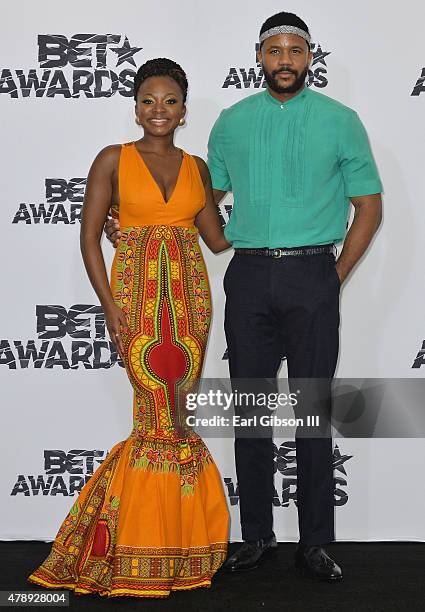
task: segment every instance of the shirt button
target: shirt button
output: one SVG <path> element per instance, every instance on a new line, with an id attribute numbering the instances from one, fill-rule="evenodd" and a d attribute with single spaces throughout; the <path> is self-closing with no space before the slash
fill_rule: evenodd
<path id="1" fill-rule="evenodd" d="M 284 104 L 281 104 L 280 107 L 282 110 L 284 108 Z"/>

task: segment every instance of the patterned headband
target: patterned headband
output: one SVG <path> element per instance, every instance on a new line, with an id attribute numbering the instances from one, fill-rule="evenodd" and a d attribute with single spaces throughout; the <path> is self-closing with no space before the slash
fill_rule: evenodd
<path id="1" fill-rule="evenodd" d="M 288 25 L 283 25 L 281 26 L 277 26 L 270 29 L 264 32 L 260 35 L 259 40 L 260 44 L 265 40 L 270 37 L 279 34 L 294 34 L 300 36 L 310 44 L 311 38 L 309 34 L 304 30 L 300 28 L 294 26 Z"/>

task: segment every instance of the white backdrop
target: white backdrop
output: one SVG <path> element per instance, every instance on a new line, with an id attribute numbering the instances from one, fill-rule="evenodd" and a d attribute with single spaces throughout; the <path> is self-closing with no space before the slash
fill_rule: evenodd
<path id="1" fill-rule="evenodd" d="M 129 72 L 151 57 L 171 57 L 186 69 L 190 86 L 187 125 L 178 131 L 178 145 L 205 158 L 208 133 L 220 110 L 257 91 L 253 81 L 261 81 L 254 53 L 259 29 L 264 19 L 282 9 L 295 11 L 308 22 L 316 45 L 311 86 L 357 110 L 368 130 L 386 192 L 384 222 L 368 254 L 342 290 L 341 354 L 337 375 L 347 377 L 424 377 L 425 360 L 420 353 L 425 336 L 423 313 L 424 290 L 422 249 L 425 220 L 423 189 L 425 87 L 420 79 L 425 62 L 422 37 L 414 34 L 389 6 L 360 0 L 346 4 L 336 0 L 247 3 L 242 0 L 204 4 L 194 0 L 151 2 L 96 0 L 89 3 L 78 0 L 66 7 L 49 0 L 37 4 L 29 2 L 11 4 L 3 14 L 0 47 L 0 110 L 2 122 L 2 156 L 0 221 L 2 229 L 2 291 L 0 327 L 1 435 L 3 455 L 0 483 L 2 514 L 0 539 L 51 539 L 75 497 L 73 493 L 111 447 L 130 433 L 132 392 L 121 366 L 92 368 L 111 359 L 99 315 L 88 313 L 73 329 L 71 307 L 82 304 L 81 312 L 97 305 L 97 299 L 85 275 L 79 251 L 79 211 L 84 178 L 96 153 L 106 145 L 138 139 L 133 100 L 118 91 L 128 92 Z M 338 440 L 335 456 L 337 540 L 425 540 L 424 526 L 425 492 L 419 481 L 425 461 L 423 440 L 346 440 Z M 230 254 L 214 256 L 204 249 L 213 293 L 214 318 L 204 372 L 204 376 L 226 376 L 222 279 Z M 277 471 L 276 482 L 275 530 L 279 540 L 298 540 L 293 476 Z M 232 514 L 231 539 L 240 539 L 232 440 L 206 440 L 221 470 Z M 85 63 L 71 66 L 72 52 L 64 53 L 72 38 L 81 33 L 93 35 L 79 46 L 88 48 Z M 425 6 L 418 0 L 407 0 L 403 6 L 409 24 L 424 23 Z M 57 36 L 58 56 L 43 57 L 43 46 Z M 38 91 L 25 89 L 30 74 L 40 80 Z M 290 448 L 279 468 L 295 468 Z M 112 259 L 112 247 L 103 245 L 108 266 Z M 44 65 L 63 56 L 65 66 Z M 229 196 L 221 207 L 224 216 L 232 200 Z M 98 95 L 112 87 L 118 90 L 112 95 Z M 89 319 L 85 338 L 83 319 Z M 276 440 L 277 448 L 288 441 Z"/>

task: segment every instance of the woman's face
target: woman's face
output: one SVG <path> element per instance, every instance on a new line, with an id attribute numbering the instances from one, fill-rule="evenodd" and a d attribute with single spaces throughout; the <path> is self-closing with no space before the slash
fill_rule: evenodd
<path id="1" fill-rule="evenodd" d="M 153 136 L 165 136 L 173 132 L 178 125 L 180 120 L 185 114 L 186 108 L 183 102 L 183 94 L 181 88 L 175 80 L 167 76 L 153 76 L 145 80 L 141 85 L 138 92 L 135 110 L 139 124 L 143 127 L 145 134 L 149 134 Z"/>

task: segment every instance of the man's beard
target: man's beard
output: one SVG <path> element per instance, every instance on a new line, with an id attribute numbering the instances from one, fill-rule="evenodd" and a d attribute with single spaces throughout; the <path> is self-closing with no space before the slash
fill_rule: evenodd
<path id="1" fill-rule="evenodd" d="M 276 93 L 284 94 L 288 94 L 295 93 L 304 86 L 308 71 L 308 66 L 300 73 L 294 70 L 290 69 L 279 69 L 278 71 L 268 72 L 263 65 L 263 71 L 265 79 L 270 89 Z M 289 72 L 295 75 L 295 80 L 292 85 L 286 86 L 280 86 L 275 76 L 280 72 Z"/>

